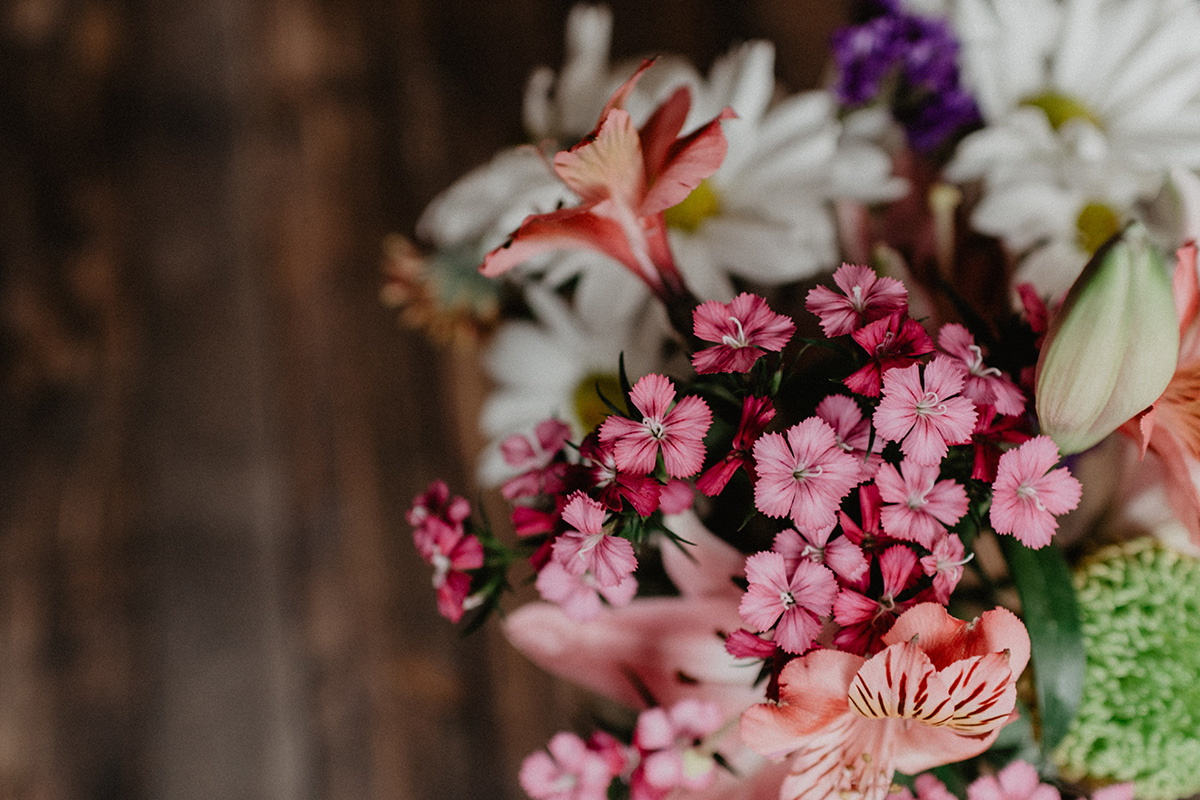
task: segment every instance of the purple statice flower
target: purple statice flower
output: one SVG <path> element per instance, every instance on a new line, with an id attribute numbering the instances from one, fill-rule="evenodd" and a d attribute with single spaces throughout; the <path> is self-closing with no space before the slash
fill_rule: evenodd
<path id="1" fill-rule="evenodd" d="M 905 13 L 895 0 L 884 0 L 876 3 L 880 13 L 861 24 L 840 29 L 833 34 L 832 45 L 839 76 L 834 92 L 845 106 L 858 106 L 884 99 L 905 129 L 913 148 L 923 151 L 932 150 L 962 129 L 979 122 L 980 116 L 973 99 L 960 84 L 957 60 L 958 43 L 946 21 Z"/>

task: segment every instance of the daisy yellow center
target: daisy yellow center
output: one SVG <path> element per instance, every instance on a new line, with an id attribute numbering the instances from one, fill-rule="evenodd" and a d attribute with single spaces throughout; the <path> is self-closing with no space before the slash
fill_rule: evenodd
<path id="1" fill-rule="evenodd" d="M 1121 220 L 1116 211 L 1106 204 L 1098 202 L 1090 202 L 1081 210 L 1076 222 L 1077 240 L 1081 248 L 1089 254 L 1094 254 L 1109 238 L 1118 233 L 1121 227 Z"/>
<path id="2" fill-rule="evenodd" d="M 664 219 L 668 226 L 690 232 L 695 231 L 706 219 L 720 212 L 720 199 L 708 179 L 701 182 L 683 201 L 667 209 L 664 213 Z"/>
<path id="3" fill-rule="evenodd" d="M 1097 127 L 1102 127 L 1099 118 L 1085 105 L 1077 99 L 1063 93 L 1052 91 L 1048 91 L 1023 100 L 1022 104 L 1042 110 L 1045 114 L 1052 128 L 1057 130 L 1068 121 L 1075 119 L 1079 119 L 1089 122 Z"/>
<path id="4" fill-rule="evenodd" d="M 611 401 L 616 402 L 622 394 L 618 377 L 607 373 L 589 373 L 582 378 L 576 388 L 573 397 L 575 414 L 585 430 L 592 430 L 599 426 L 610 414 L 610 410 L 596 389 Z"/>

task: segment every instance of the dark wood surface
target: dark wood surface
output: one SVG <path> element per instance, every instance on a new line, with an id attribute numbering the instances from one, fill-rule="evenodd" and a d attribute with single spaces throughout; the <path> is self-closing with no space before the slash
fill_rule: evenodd
<path id="1" fill-rule="evenodd" d="M 567 3 L 526 0 L 265 0 L 9 0 L 0 12 L 0 378 L 0 798 L 340 798 L 500 798 L 521 796 L 514 777 L 521 758 L 574 719 L 575 693 L 524 663 L 491 628 L 464 640 L 437 615 L 427 569 L 414 552 L 403 514 L 414 495 L 439 475 L 470 496 L 468 453 L 478 445 L 470 417 L 482 386 L 469 353 L 451 353 L 402 328 L 378 301 L 380 241 L 390 231 L 410 234 L 422 205 L 456 176 L 520 137 L 519 108 L 525 75 L 536 64 L 558 65 Z M 705 65 L 733 41 L 766 36 L 779 44 L 778 75 L 794 88 L 816 84 L 827 36 L 844 4 L 764 0 L 615 2 L 617 55 L 682 51 Z"/>

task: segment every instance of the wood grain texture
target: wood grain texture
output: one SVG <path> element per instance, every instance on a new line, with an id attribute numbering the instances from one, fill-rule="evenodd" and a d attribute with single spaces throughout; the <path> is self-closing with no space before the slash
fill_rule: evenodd
<path id="1" fill-rule="evenodd" d="M 567 3 L 532 0 L 262 0 L 15 0 L 0 11 L 0 104 L 0 378 L 0 798 L 63 798 L 516 798 L 519 761 L 557 730 L 578 722 L 578 694 L 524 663 L 492 628 L 464 640 L 437 615 L 426 567 L 413 550 L 403 511 L 435 476 L 472 496 L 468 453 L 480 445 L 470 420 L 484 386 L 470 355 L 443 351 L 397 322 L 378 302 L 380 243 L 388 232 L 411 234 L 421 208 L 456 177 L 520 137 L 520 95 L 530 68 L 560 63 Z M 823 39 L 841 16 L 842 3 L 741 2 L 631 2 L 615 2 L 617 55 L 681 51 L 706 64 L 735 40 L 766 36 L 779 42 L 779 76 L 797 86 L 817 80 Z"/>

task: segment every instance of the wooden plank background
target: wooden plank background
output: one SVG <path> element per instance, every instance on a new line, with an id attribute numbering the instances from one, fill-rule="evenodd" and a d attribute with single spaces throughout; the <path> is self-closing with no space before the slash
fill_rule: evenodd
<path id="1" fill-rule="evenodd" d="M 7 0 L 0 16 L 0 485 L 0 798 L 223 798 L 520 798 L 514 777 L 521 758 L 573 721 L 574 693 L 528 666 L 491 629 L 464 640 L 437 616 L 427 570 L 413 551 L 403 513 L 413 496 L 439 475 L 470 495 L 468 453 L 477 443 L 469 418 L 481 385 L 472 363 L 400 328 L 378 301 L 380 241 L 390 231 L 410 234 L 423 204 L 458 175 L 520 138 L 520 95 L 531 67 L 560 64 L 567 3 L 532 0 Z M 735 41 L 766 36 L 778 44 L 780 78 L 794 89 L 817 84 L 828 33 L 846 14 L 839 0 L 631 0 L 615 3 L 617 56 L 681 51 L 705 65 Z"/>

